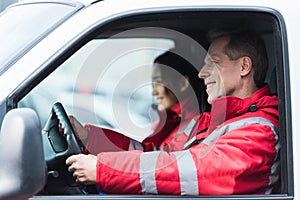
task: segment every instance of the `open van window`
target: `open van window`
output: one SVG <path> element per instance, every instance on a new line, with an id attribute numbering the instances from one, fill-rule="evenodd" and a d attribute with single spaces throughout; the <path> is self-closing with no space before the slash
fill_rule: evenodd
<path id="1" fill-rule="evenodd" d="M 110 129 L 125 132 L 129 136 L 139 141 L 151 134 L 152 126 L 158 117 L 152 106 L 154 101 L 151 92 L 152 88 L 151 77 L 152 64 L 157 56 L 176 48 L 179 55 L 190 61 L 192 54 L 199 54 L 198 60 L 191 60 L 196 64 L 198 72 L 204 63 L 204 59 L 210 43 L 207 35 L 214 30 L 249 30 L 257 32 L 264 40 L 268 55 L 269 67 L 265 81 L 269 84 L 272 93 L 278 95 L 279 107 L 279 124 L 280 128 L 279 135 L 281 179 L 273 194 L 257 195 L 257 199 L 272 199 L 279 195 L 293 194 L 292 166 L 291 135 L 290 109 L 289 105 L 290 99 L 288 68 L 285 26 L 281 16 L 276 11 L 268 9 L 256 9 L 252 8 L 234 9 L 221 8 L 217 10 L 201 8 L 203 9 L 166 10 L 147 13 L 129 14 L 104 24 L 96 24 L 88 30 L 83 30 L 83 34 L 74 41 L 72 45 L 52 58 L 51 65 L 42 66 L 41 74 L 33 74 L 30 81 L 20 87 L 9 99 L 18 107 L 28 107 L 34 109 L 41 118 L 42 126 L 46 124 L 48 116 L 53 104 L 58 101 L 63 103 L 68 114 L 80 116 L 80 122 L 100 125 Z M 47 185 L 42 195 L 56 195 L 51 185 Z M 247 199 L 252 198 L 252 194 L 242 194 L 238 199 Z M 231 196 L 218 196 L 217 199 L 231 199 Z M 69 195 L 70 191 L 78 191 L 70 189 L 62 195 Z M 124 119 L 129 120 L 123 124 Z"/>

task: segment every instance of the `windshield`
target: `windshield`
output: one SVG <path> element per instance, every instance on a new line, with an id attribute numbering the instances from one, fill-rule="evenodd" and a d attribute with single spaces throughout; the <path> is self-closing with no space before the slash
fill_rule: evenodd
<path id="1" fill-rule="evenodd" d="M 44 37 L 48 34 L 57 26 L 63 21 L 82 7 L 80 5 L 72 4 L 66 4 L 50 2 L 45 2 L 43 3 L 30 3 L 13 6 L 5 11 L 0 15 L 0 42 L 1 46 L 0 51 L 0 75 L 11 65 L 24 55 L 24 53 L 34 46 L 36 42 Z"/>

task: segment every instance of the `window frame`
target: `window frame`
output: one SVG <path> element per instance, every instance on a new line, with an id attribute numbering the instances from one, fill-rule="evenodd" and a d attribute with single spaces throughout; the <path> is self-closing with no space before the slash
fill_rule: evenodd
<path id="1" fill-rule="evenodd" d="M 238 12 L 251 12 L 266 13 L 274 16 L 277 21 L 279 30 L 278 31 L 279 35 L 275 42 L 277 48 L 276 48 L 278 60 L 276 67 L 277 89 L 279 100 L 279 111 L 281 132 L 285 133 L 285 137 L 281 138 L 282 149 L 280 153 L 283 165 L 282 166 L 282 176 L 284 183 L 282 183 L 282 190 L 281 194 L 275 195 L 243 195 L 217 196 L 208 196 L 190 197 L 193 199 L 197 199 L 201 198 L 206 199 L 257 199 L 293 199 L 294 193 L 293 170 L 292 125 L 291 112 L 291 98 L 290 83 L 289 70 L 288 49 L 286 29 L 283 17 L 281 15 L 278 11 L 268 8 L 251 7 L 219 8 L 209 8 L 182 8 L 167 10 L 169 9 L 162 9 L 154 10 L 150 12 L 146 11 L 132 12 L 126 13 L 113 19 L 114 21 L 123 18 L 129 18 L 133 16 L 145 14 L 159 14 L 162 12 L 174 13 L 175 12 L 203 12 Z M 101 23 L 93 26 L 89 30 L 85 30 L 80 37 L 80 39 L 74 40 L 68 45 L 64 47 L 61 54 L 54 55 L 48 62 L 41 66 L 42 70 L 38 76 L 33 76 L 16 89 L 8 98 L 6 104 L 7 110 L 17 107 L 17 102 L 50 73 L 83 45 L 96 35 L 100 34 L 98 30 L 103 31 L 100 27 L 107 25 L 109 26 L 112 20 L 108 20 L 105 24 Z M 157 199 L 158 197 L 163 198 L 165 196 L 142 196 L 138 197 L 134 196 L 122 195 L 123 196 L 106 197 L 109 198 L 121 198 L 125 199 L 130 198 Z M 185 198 L 187 197 L 182 197 L 174 196 L 174 198 Z M 73 199 L 74 195 L 69 197 Z M 86 197 L 92 199 L 95 197 Z"/>

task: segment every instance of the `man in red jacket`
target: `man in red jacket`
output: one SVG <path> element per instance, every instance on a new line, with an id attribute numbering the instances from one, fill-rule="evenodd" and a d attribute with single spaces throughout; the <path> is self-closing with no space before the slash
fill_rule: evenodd
<path id="1" fill-rule="evenodd" d="M 194 195 L 204 194 L 208 195 L 229 194 L 268 194 L 272 192 L 279 179 L 278 104 L 277 96 L 272 96 L 268 87 L 264 82 L 268 64 L 266 51 L 263 41 L 253 33 L 245 32 L 236 32 L 215 35 L 212 41 L 205 59 L 205 63 L 198 75 L 205 83 L 208 96 L 207 100 L 211 105 L 212 110 L 194 117 L 192 121 L 196 124 L 192 131 L 179 134 L 171 140 L 165 150 L 148 152 L 137 151 L 103 152 L 96 155 L 77 155 L 71 156 L 65 161 L 77 182 L 88 184 L 97 183 L 101 190 L 106 193 L 123 194 L 161 194 Z"/>

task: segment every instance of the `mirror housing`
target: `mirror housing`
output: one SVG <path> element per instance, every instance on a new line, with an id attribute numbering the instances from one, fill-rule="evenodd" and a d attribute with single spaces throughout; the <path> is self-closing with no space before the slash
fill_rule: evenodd
<path id="1" fill-rule="evenodd" d="M 9 111 L 5 116 L 1 127 L 0 138 L 0 160 L 2 163 L 0 167 L 0 200 L 5 199 L 26 199 L 36 194 L 44 187 L 46 180 L 46 172 L 47 166 L 44 157 L 41 133 L 41 126 L 40 121 L 36 113 L 32 109 L 26 108 L 19 108 Z"/>

